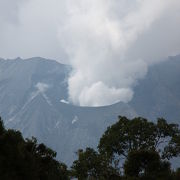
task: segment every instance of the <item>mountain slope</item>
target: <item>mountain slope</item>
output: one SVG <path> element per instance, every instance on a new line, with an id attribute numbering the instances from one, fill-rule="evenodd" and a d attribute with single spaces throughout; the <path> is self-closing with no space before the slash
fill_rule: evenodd
<path id="1" fill-rule="evenodd" d="M 76 156 L 75 152 L 80 148 L 83 148 L 87 146 L 96 147 L 99 139 L 107 127 L 116 121 L 118 115 L 124 115 L 130 118 L 139 115 L 153 120 L 157 117 L 164 117 L 168 119 L 179 123 L 180 111 L 180 56 L 172 57 L 168 60 L 157 65 L 151 67 L 147 75 L 134 89 L 134 97 L 129 104 L 119 103 L 110 106 L 98 107 L 78 107 L 66 103 L 67 97 L 67 79 L 71 69 L 69 66 L 58 63 L 54 61 L 41 58 L 34 58 L 23 60 L 19 58 L 12 60 L 6 60 L 0 59 L 0 114 L 3 118 L 7 127 L 22 130 L 24 137 L 29 137 L 34 136 L 58 152 L 58 159 L 59 159 L 65 162 L 69 165 Z"/>
<path id="2" fill-rule="evenodd" d="M 179 123 L 180 113 L 180 55 L 173 57 L 171 57 L 166 61 L 160 63 L 151 67 L 147 75 L 143 80 L 139 81 L 139 83 L 135 88 L 134 90 L 135 92 L 133 100 L 128 104 L 132 107 L 133 107 L 138 114 L 142 116 L 147 117 L 153 120 L 157 118 L 158 117 L 163 117 L 170 121 L 176 122 Z"/>
<path id="3" fill-rule="evenodd" d="M 94 108 L 86 107 L 79 107 L 61 102 L 62 99 L 67 99 L 67 78 L 69 74 L 70 68 L 69 66 L 60 64 L 54 61 L 51 61 L 40 58 L 33 58 L 25 60 L 20 59 L 12 60 L 0 60 L 0 109 L 1 115 L 5 121 L 5 125 L 10 128 L 18 129 L 22 131 L 25 137 L 29 137 L 33 136 L 37 137 L 39 141 L 42 141 L 54 149 L 58 152 L 58 158 L 70 164 L 75 157 L 75 152 L 80 148 L 88 146 L 96 147 L 100 137 L 106 128 L 111 124 L 116 121 L 118 115 L 125 115 L 129 117 L 132 117 L 136 115 L 133 109 L 126 104 L 120 103 L 110 106 Z"/>

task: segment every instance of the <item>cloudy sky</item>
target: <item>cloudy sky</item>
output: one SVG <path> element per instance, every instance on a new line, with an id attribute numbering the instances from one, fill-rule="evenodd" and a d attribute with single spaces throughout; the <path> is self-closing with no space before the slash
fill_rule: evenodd
<path id="1" fill-rule="evenodd" d="M 86 106 L 96 106 L 112 104 L 120 101 L 127 102 L 131 100 L 133 96 L 133 88 L 139 79 L 143 78 L 146 74 L 149 66 L 162 60 L 168 56 L 180 53 L 180 0 L 81 0 L 0 0 L 0 57 L 5 58 L 13 58 L 18 57 L 27 58 L 37 56 L 54 59 L 60 62 L 71 64 L 74 69 L 68 80 L 69 86 L 69 101 L 77 105 Z"/>

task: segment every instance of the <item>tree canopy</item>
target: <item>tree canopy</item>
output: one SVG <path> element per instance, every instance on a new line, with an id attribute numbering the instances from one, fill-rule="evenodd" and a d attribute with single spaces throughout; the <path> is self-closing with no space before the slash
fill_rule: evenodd
<path id="1" fill-rule="evenodd" d="M 139 117 L 131 119 L 124 117 L 119 116 L 118 122 L 107 128 L 107 129 L 100 139 L 97 153 L 95 150 L 87 148 L 85 151 L 81 150 L 81 152 L 78 156 L 78 160 L 74 161 L 72 168 L 73 172 L 78 172 L 78 175 L 83 172 L 86 178 L 91 177 L 95 178 L 100 177 L 99 179 L 111 179 L 111 177 L 114 179 L 150 179 L 148 180 L 160 179 L 164 180 L 175 179 L 179 173 L 174 173 L 171 168 L 171 165 L 169 161 L 172 157 L 178 157 L 180 154 L 180 130 L 177 124 L 168 123 L 165 119 L 161 118 L 157 119 L 156 123 L 147 120 L 147 119 Z M 108 174 L 113 176 L 107 177 L 104 172 L 108 172 Z M 83 171 L 77 171 L 80 169 L 86 167 Z M 94 153 L 89 155 L 89 150 Z M 99 163 L 98 159 L 101 159 Z"/>
<path id="2" fill-rule="evenodd" d="M 97 150 L 88 147 L 84 150 L 80 149 L 77 153 L 78 158 L 72 163 L 71 170 L 67 170 L 66 164 L 56 161 L 56 152 L 49 148 L 43 143 L 38 144 L 36 138 L 24 139 L 19 131 L 10 129 L 6 130 L 0 117 L 0 179 L 5 180 L 53 180 L 67 180 L 75 177 L 81 180 L 89 179 L 108 180 L 180 180 L 180 168 L 175 171 L 171 168 L 171 164 L 169 160 L 174 157 L 180 157 L 180 130 L 177 124 L 168 123 L 165 119 L 161 118 L 157 119 L 157 122 L 151 122 L 144 118 L 139 117 L 131 119 L 119 116 L 119 121 L 106 129 L 106 130 L 100 139 Z"/>
<path id="3" fill-rule="evenodd" d="M 159 118 L 156 123 L 151 122 L 146 119 L 140 117 L 132 119 L 127 119 L 129 118 L 119 116 L 119 121 L 107 129 L 101 138 L 99 144 L 98 148 L 101 153 L 105 153 L 112 158 L 116 155 L 123 156 L 127 158 L 129 152 L 135 150 L 151 150 L 156 151 L 160 153 L 162 159 L 169 159 L 178 156 L 180 153 L 179 139 L 180 137 L 180 131 L 177 124 L 168 124 L 166 120 L 162 118 Z"/>
<path id="4" fill-rule="evenodd" d="M 8 129 L 10 130 L 5 129 L 0 117 L 0 179 L 5 180 L 60 180 L 64 180 L 69 179 L 66 165 L 57 161 L 55 158 L 57 153 L 47 147 L 42 143 L 38 144 L 36 138 L 28 139 L 24 139 L 19 131 Z"/>

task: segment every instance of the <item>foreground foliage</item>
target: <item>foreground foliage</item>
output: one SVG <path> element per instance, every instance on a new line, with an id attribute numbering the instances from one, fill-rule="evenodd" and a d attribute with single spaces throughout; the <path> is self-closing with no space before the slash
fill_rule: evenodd
<path id="1" fill-rule="evenodd" d="M 37 140 L 35 138 L 29 139 L 24 140 L 20 132 L 13 130 L 7 130 L 4 128 L 2 120 L 0 118 L 0 179 L 3 180 L 64 180 L 68 179 L 68 172 L 65 164 L 59 162 L 55 160 L 56 154 L 54 151 L 47 147 L 43 144 L 37 144 Z"/>
<path id="2" fill-rule="evenodd" d="M 80 149 L 77 153 L 78 159 L 74 161 L 70 170 L 68 170 L 65 164 L 58 162 L 55 158 L 57 153 L 47 147 L 43 144 L 38 144 L 36 138 L 28 139 L 24 139 L 19 131 L 5 129 L 0 117 L 0 179 L 5 180 L 64 180 L 74 178 L 81 180 L 87 179 L 92 180 L 96 179 L 99 180 L 180 180 L 180 168 L 175 171 L 171 169 L 170 158 L 180 157 L 180 130 L 177 124 L 169 124 L 163 119 L 158 119 L 156 123 L 150 122 L 146 119 L 140 117 L 138 118 L 130 119 L 120 116 L 118 122 L 108 128 L 102 136 L 96 151 L 92 148 Z"/>
<path id="3" fill-rule="evenodd" d="M 79 149 L 78 156 L 78 160 L 74 161 L 72 168 L 73 175 L 79 179 L 130 179 L 134 180 L 139 179 L 156 180 L 167 180 L 180 179 L 179 173 L 180 169 L 173 173 L 169 160 L 174 157 L 178 157 L 180 154 L 180 130 L 177 124 L 168 124 L 165 119 L 162 118 L 157 120 L 157 123 L 150 122 L 146 119 L 139 117 L 131 120 L 125 117 L 120 116 L 119 121 L 107 129 L 101 138 L 98 147 L 98 151 L 88 148 L 84 151 Z"/>

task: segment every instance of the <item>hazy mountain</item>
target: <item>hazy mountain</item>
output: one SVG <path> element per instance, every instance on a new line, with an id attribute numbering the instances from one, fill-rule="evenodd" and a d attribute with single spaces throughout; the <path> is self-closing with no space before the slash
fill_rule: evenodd
<path id="1" fill-rule="evenodd" d="M 58 152 L 58 159 L 62 160 L 69 164 L 70 164 L 75 157 L 75 153 L 78 148 L 82 148 L 88 146 L 96 147 L 98 141 L 105 129 L 117 120 L 117 115 L 125 115 L 129 117 L 133 117 L 139 115 L 153 119 L 157 117 L 162 116 L 174 121 L 174 120 L 178 121 L 180 114 L 180 56 L 178 56 L 169 58 L 171 59 L 151 67 L 147 75 L 135 88 L 135 94 L 133 99 L 129 104 L 119 103 L 110 106 L 98 107 L 79 107 L 71 105 L 67 103 L 67 79 L 71 68 L 67 65 L 60 64 L 55 61 L 41 58 L 34 58 L 23 60 L 19 58 L 12 60 L 0 59 L 0 114 L 3 118 L 7 127 L 11 128 L 20 129 L 23 133 L 25 137 L 29 137 L 34 136 L 48 145 Z"/>
<path id="2" fill-rule="evenodd" d="M 39 141 L 42 141 L 57 151 L 59 159 L 69 163 L 76 157 L 75 152 L 80 148 L 88 146 L 96 147 L 98 140 L 106 128 L 111 124 L 116 121 L 118 115 L 125 115 L 131 117 L 136 115 L 135 111 L 128 105 L 123 103 L 120 103 L 110 106 L 94 108 L 86 107 L 78 107 L 66 103 L 67 97 L 67 78 L 70 71 L 70 67 L 66 65 L 60 64 L 54 61 L 40 58 L 33 58 L 25 60 L 19 58 L 14 60 L 0 60 L 0 113 L 4 120 L 7 127 L 11 128 L 20 129 L 25 137 L 29 137 L 33 136 L 37 137 Z M 62 98 L 65 100 L 61 102 Z"/>
<path id="3" fill-rule="evenodd" d="M 179 123 L 180 121 L 180 55 L 174 57 L 170 57 L 165 61 L 151 67 L 147 75 L 143 80 L 139 81 L 139 84 L 134 88 L 135 92 L 133 100 L 129 103 L 130 106 L 134 108 L 137 113 L 142 116 L 147 117 L 151 119 L 155 119 L 158 117 L 163 117 L 170 121 L 176 122 Z"/>

